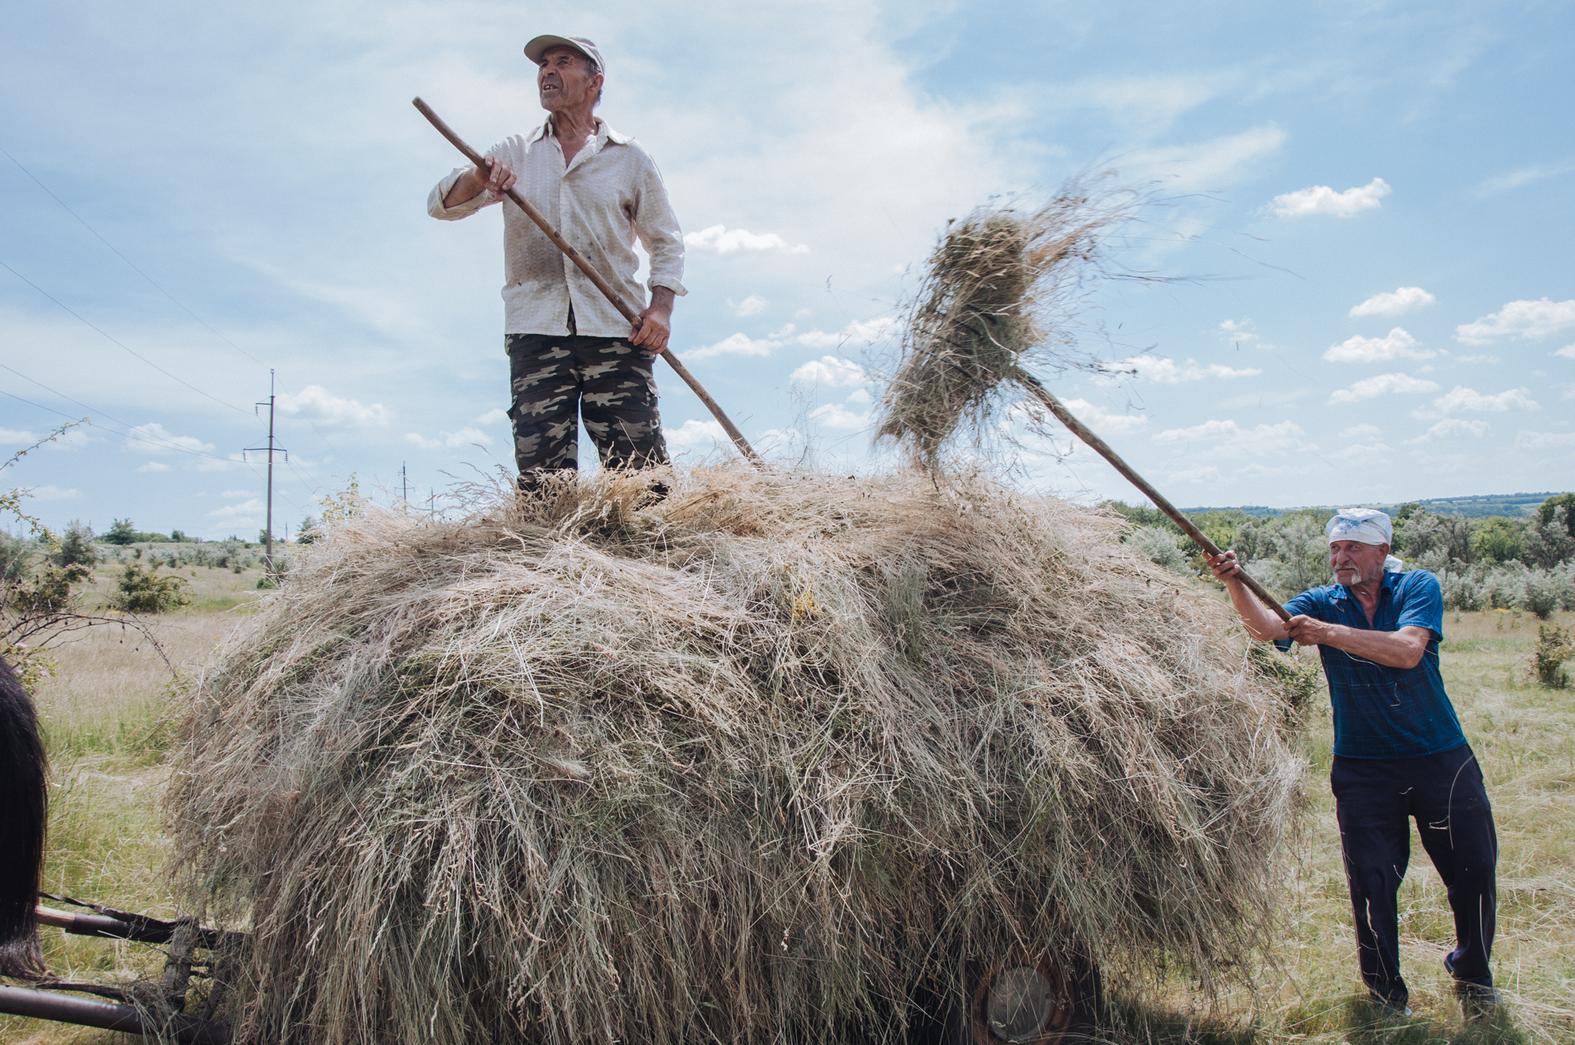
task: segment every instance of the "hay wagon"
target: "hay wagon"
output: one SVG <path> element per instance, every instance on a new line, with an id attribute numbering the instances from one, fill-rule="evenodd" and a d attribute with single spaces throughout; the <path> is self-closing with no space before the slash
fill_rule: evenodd
<path id="1" fill-rule="evenodd" d="M 1289 746 L 1298 704 L 1240 635 L 1227 606 L 1196 596 L 1117 540 L 1109 517 L 975 483 L 940 487 L 914 476 L 867 480 L 718 470 L 691 475 L 658 506 L 638 506 L 644 483 L 612 478 L 463 524 L 375 517 L 336 537 L 261 606 L 185 700 L 169 798 L 179 908 L 226 919 L 246 935 L 102 908 L 40 915 L 46 925 L 167 947 L 167 971 L 156 985 L 131 989 L 77 984 L 0 991 L 0 1009 L 193 1041 L 464 1042 L 901 1041 L 988 1045 L 1073 1041 L 1093 1016 L 1102 986 L 1163 961 L 1204 981 L 1262 943 L 1301 763 Z"/>
<path id="2" fill-rule="evenodd" d="M 0 985 L 0 1013 L 144 1036 L 185 1045 L 229 1045 L 233 1036 L 219 1015 L 226 957 L 245 945 L 243 934 L 201 926 L 190 920 L 170 921 L 48 894 L 45 899 L 79 908 L 75 912 L 41 904 L 37 909 L 38 924 L 74 934 L 162 947 L 167 958 L 160 978 L 128 986 L 53 979 L 36 981 L 27 986 Z M 916 986 L 907 1014 L 908 1030 L 902 1040 L 910 1045 L 1053 1045 L 1082 1038 L 1081 1032 L 1095 1019 L 1100 998 L 1097 970 L 1078 958 L 1059 963 L 1041 959 L 1031 966 L 971 961 L 959 965 L 960 991 L 944 992 Z M 196 981 L 206 981 L 205 990 L 192 992 Z"/>

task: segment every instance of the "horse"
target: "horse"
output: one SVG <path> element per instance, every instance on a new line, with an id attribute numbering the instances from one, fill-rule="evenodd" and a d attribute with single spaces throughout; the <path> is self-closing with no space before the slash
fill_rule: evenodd
<path id="1" fill-rule="evenodd" d="M 44 965 L 36 934 L 35 908 L 41 877 L 47 819 L 47 764 L 34 704 L 10 666 L 0 657 L 0 975 L 31 978 L 42 974 Z"/>

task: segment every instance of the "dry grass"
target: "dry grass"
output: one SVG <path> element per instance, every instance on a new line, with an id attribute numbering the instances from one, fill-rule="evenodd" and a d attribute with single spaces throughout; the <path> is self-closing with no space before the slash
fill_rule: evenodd
<path id="1" fill-rule="evenodd" d="M 983 208 L 950 225 L 931 254 L 902 339 L 902 360 L 881 400 L 878 436 L 896 442 L 912 462 L 928 472 L 938 468 L 947 445 L 965 425 L 978 440 L 988 432 L 988 416 L 1000 405 L 1021 395 L 1020 378 L 1034 363 L 1059 370 L 1073 364 L 1075 307 L 1088 280 L 1107 274 L 1101 259 L 1104 236 L 1134 216 L 1136 197 L 1073 183 L 1043 206 L 1031 209 L 1005 206 Z"/>
<path id="2" fill-rule="evenodd" d="M 1304 787 L 1310 800 L 1280 904 L 1280 929 L 1256 974 L 1259 996 L 1228 990 L 1213 1007 L 1199 1004 L 1185 978 L 1113 999 L 1122 1024 L 1107 1040 L 1176 1045 L 1185 1042 L 1470 1043 L 1575 1041 L 1575 836 L 1568 810 L 1575 783 L 1575 711 L 1567 693 L 1534 687 L 1526 676 L 1537 623 L 1529 614 L 1490 612 L 1448 615 L 1443 672 L 1488 778 L 1502 843 L 1500 928 L 1494 963 L 1509 1000 L 1507 1019 L 1485 1029 L 1463 1029 L 1438 960 L 1449 934 L 1441 918 L 1441 886 L 1423 857 L 1413 866 L 1401 901 L 1406 917 L 1403 958 L 1419 1017 L 1405 1025 L 1386 1024 L 1359 1004 L 1349 917 L 1327 784 L 1329 733 L 1326 708 L 1313 715 L 1302 743 L 1309 764 Z M 157 829 L 162 773 L 138 755 L 132 768 L 108 758 L 64 799 L 57 793 L 48 880 L 74 889 L 92 882 L 99 898 L 164 914 L 173 913 L 162 869 L 166 855 Z M 69 742 L 77 724 L 101 736 L 115 735 L 123 711 L 133 725 L 143 720 L 142 697 L 157 701 L 168 677 L 157 660 L 108 642 L 71 648 L 61 655 L 62 675 L 37 695 L 54 743 Z M 146 950 L 71 938 L 47 929 L 43 938 L 57 970 L 74 975 L 125 979 L 158 968 L 158 956 Z M 77 657 L 118 660 L 99 667 L 121 684 L 121 698 L 95 705 L 78 696 L 68 717 L 55 714 L 56 695 L 77 675 Z M 3 1016 L 0 1042 L 36 1045 L 82 1045 L 123 1040 L 85 1029 Z M 179 619 L 217 639 L 232 619 L 203 613 Z M 205 651 L 194 636 L 186 669 L 194 671 Z M 250 579 L 234 578 L 235 597 L 250 589 Z"/>
<path id="3" fill-rule="evenodd" d="M 735 467 L 680 477 L 669 500 L 637 511 L 645 480 L 595 481 L 525 515 L 498 505 L 489 521 L 439 525 L 390 515 L 344 529 L 299 566 L 200 686 L 188 710 L 170 805 L 192 903 L 251 923 L 255 939 L 233 1017 L 248 1039 L 268 1041 L 828 1041 L 854 1027 L 883 1038 L 915 978 L 947 982 L 954 957 L 1083 952 L 1118 983 L 1165 963 L 1214 984 L 1263 944 L 1300 762 L 1290 748 L 1288 687 L 1258 666 L 1227 609 L 1125 551 L 1109 518 L 974 482 L 763 474 Z"/>

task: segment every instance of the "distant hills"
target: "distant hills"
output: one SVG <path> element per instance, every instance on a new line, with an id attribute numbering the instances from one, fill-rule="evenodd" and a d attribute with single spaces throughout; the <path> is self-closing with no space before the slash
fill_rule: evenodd
<path id="1" fill-rule="evenodd" d="M 1546 499 L 1563 491 L 1547 491 L 1492 495 L 1481 495 L 1426 499 L 1406 503 L 1418 504 L 1428 512 L 1441 515 L 1456 515 L 1471 518 L 1494 516 L 1523 517 L 1531 514 Z M 1258 505 L 1219 507 L 1195 507 L 1183 509 L 1188 515 L 1212 512 L 1240 512 L 1252 516 L 1268 518 L 1309 507 L 1332 511 L 1335 506 L 1304 506 L 1300 508 L 1274 508 Z M 1401 508 L 1401 503 L 1370 505 L 1393 515 Z"/>

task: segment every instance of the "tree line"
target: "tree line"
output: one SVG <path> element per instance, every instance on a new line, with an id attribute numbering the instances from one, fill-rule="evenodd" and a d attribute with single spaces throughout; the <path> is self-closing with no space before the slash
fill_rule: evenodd
<path id="1" fill-rule="evenodd" d="M 1526 516 L 1467 517 L 1430 511 L 1413 501 L 1395 510 L 1392 552 L 1410 568 L 1428 569 L 1440 578 L 1447 609 L 1521 608 L 1544 618 L 1559 609 L 1575 610 L 1575 493 L 1560 493 L 1547 498 Z M 1200 512 L 1191 518 L 1218 546 L 1236 549 L 1247 568 L 1272 591 L 1286 596 L 1330 582 L 1325 524 L 1333 508 L 1304 508 L 1264 517 L 1237 510 Z M 1108 502 L 1103 506 L 1120 514 L 1132 524 L 1124 539 L 1153 561 L 1186 574 L 1207 575 L 1201 556 L 1173 522 L 1156 508 Z"/>

